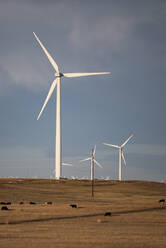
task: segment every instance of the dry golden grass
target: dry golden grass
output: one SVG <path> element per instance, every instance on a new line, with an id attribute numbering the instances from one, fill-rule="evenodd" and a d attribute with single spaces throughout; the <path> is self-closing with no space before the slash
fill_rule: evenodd
<path id="1" fill-rule="evenodd" d="M 0 211 L 0 248 L 25 247 L 38 247 L 42 248 L 46 247 L 81 248 L 92 248 L 121 247 L 126 248 L 131 247 L 148 248 L 166 248 L 166 208 L 163 204 L 159 204 L 158 200 L 166 197 L 166 184 L 161 183 L 134 181 L 125 181 L 121 182 L 113 181 L 95 181 L 95 197 L 91 199 L 91 182 L 87 181 L 67 180 L 56 181 L 52 180 L 24 179 L 0 179 L 0 201 L 11 201 L 12 205 L 8 205 L 9 211 Z M 69 206 L 73 203 L 78 204 L 78 208 L 74 209 Z M 111 212 L 112 216 L 104 216 L 104 212 Z M 30 200 L 36 202 L 36 205 L 29 205 Z M 52 205 L 43 204 L 48 201 L 53 201 Z M 20 201 L 24 201 L 23 205 L 18 204 Z"/>

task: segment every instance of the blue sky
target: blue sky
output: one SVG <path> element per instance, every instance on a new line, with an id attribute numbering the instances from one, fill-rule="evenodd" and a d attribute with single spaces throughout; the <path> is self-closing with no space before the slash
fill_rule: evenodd
<path id="1" fill-rule="evenodd" d="M 96 177 L 109 177 L 113 179 L 118 179 L 118 150 L 103 146 L 102 142 L 112 143 L 120 145 L 133 132 L 134 137 L 125 148 L 124 152 L 127 163 L 127 168 L 123 167 L 123 179 L 166 181 L 166 142 L 165 137 L 166 117 L 165 113 L 166 99 L 166 35 L 165 31 L 166 19 L 166 2 L 161 0 L 155 1 L 111 1 L 100 1 L 96 0 L 88 1 L 62 1 L 39 1 L 9 0 L 0 2 L 0 98 L 0 114 L 1 118 L 0 133 L 0 176 L 38 177 L 48 178 L 53 173 L 54 167 L 55 119 L 56 93 L 52 96 L 40 120 L 36 120 L 51 84 L 54 79 L 54 71 L 32 34 L 34 30 L 37 34 L 59 66 L 62 72 L 86 72 L 111 71 L 111 75 L 69 79 L 62 79 L 62 153 L 64 162 L 72 162 L 74 167 L 63 167 L 63 176 L 89 177 L 90 169 L 88 164 L 80 164 L 78 161 L 88 156 L 93 146 L 97 143 L 96 159 L 103 165 L 103 169 L 95 168 Z"/>

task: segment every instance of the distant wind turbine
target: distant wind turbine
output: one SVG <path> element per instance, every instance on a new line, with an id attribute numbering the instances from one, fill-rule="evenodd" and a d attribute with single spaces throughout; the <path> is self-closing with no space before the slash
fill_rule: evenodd
<path id="1" fill-rule="evenodd" d="M 129 141 L 133 136 L 132 134 L 121 146 L 111 144 L 105 143 L 102 144 L 112 147 L 118 148 L 119 150 L 119 181 L 123 180 L 122 179 L 122 158 L 126 167 L 126 163 L 125 158 L 123 152 L 123 148 Z"/>
<path id="2" fill-rule="evenodd" d="M 62 161 L 62 166 L 69 166 L 69 167 L 73 166 L 72 163 L 63 163 Z M 56 170 L 54 168 L 53 170 L 50 177 L 52 178 L 53 177 L 51 176 L 56 174 Z"/>
<path id="3" fill-rule="evenodd" d="M 56 179 L 60 179 L 61 175 L 61 77 L 65 77 L 70 78 L 75 77 L 90 76 L 95 75 L 110 74 L 110 72 L 105 72 L 85 73 L 61 73 L 59 70 L 58 66 L 54 60 L 43 45 L 35 33 L 33 32 L 34 35 L 36 39 L 40 45 L 47 57 L 51 64 L 55 70 L 55 78 L 51 86 L 47 96 L 45 100 L 41 110 L 38 116 L 37 120 L 39 119 L 49 100 L 56 86 L 57 86 L 57 93 L 56 112 L 56 153 L 55 151 L 56 157 L 55 165 L 56 171 Z"/>
<path id="4" fill-rule="evenodd" d="M 89 161 L 90 159 L 91 163 L 90 161 L 91 171 L 91 180 L 95 179 L 94 178 L 94 164 L 98 165 L 100 168 L 103 168 L 100 163 L 95 160 L 96 146 L 96 144 L 92 150 L 91 157 L 87 158 L 84 159 L 79 162 Z"/>
<path id="5" fill-rule="evenodd" d="M 91 190 L 91 196 L 94 197 L 94 164 L 98 165 L 100 168 L 103 168 L 100 163 L 95 160 L 96 144 L 92 150 L 92 152 L 91 157 L 81 160 L 80 162 L 86 161 L 90 160 L 92 162 L 90 163 L 91 169 L 91 183 L 92 181 Z"/>

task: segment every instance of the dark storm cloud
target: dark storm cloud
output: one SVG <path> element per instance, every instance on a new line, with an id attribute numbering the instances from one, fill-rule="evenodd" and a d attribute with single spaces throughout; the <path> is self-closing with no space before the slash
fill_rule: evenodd
<path id="1" fill-rule="evenodd" d="M 89 64 L 93 68 L 92 64 L 98 68 L 102 66 L 95 61 L 103 61 L 108 57 L 112 64 L 115 56 L 125 57 L 125 61 L 131 66 L 133 58 L 136 57 L 139 64 L 135 64 L 136 68 L 145 60 L 148 64 L 147 57 L 140 58 L 146 48 L 146 55 L 150 56 L 151 52 L 156 56 L 162 55 L 162 47 L 158 48 L 154 46 L 155 41 L 154 37 L 156 37 L 156 43 L 160 42 L 164 45 L 165 36 L 158 31 L 160 26 L 164 26 L 163 18 L 164 14 L 164 2 L 162 1 L 156 6 L 154 1 L 147 2 L 141 4 L 136 1 L 125 1 L 125 5 L 121 0 L 118 4 L 113 1 L 104 1 L 105 5 L 99 1 L 84 2 L 74 1 L 48 1 L 48 4 L 44 1 L 36 1 L 32 2 L 22 1 L 10 1 L 7 5 L 4 1 L 2 4 L 0 21 L 1 19 L 2 43 L 4 38 L 4 48 L 8 45 L 7 49 L 2 48 L 2 53 L 5 57 L 4 62 L 5 66 L 10 68 L 9 72 L 15 81 L 23 80 L 19 72 L 21 78 L 18 78 L 16 70 L 21 65 L 22 73 L 27 79 L 26 81 L 34 82 L 41 81 L 41 78 L 38 79 L 27 77 L 25 71 L 28 69 L 27 74 L 37 77 L 33 69 L 28 67 L 29 64 L 36 68 L 38 63 L 36 58 L 34 66 L 34 50 L 37 54 L 41 54 L 31 48 L 37 45 L 32 43 L 34 38 L 30 35 L 34 30 L 40 35 L 42 40 L 51 47 L 56 43 L 54 52 L 64 65 L 68 70 L 72 69 L 68 58 L 77 64 L 85 70 L 90 67 L 85 61 L 90 51 L 91 53 Z M 77 56 L 83 58 L 81 63 Z M 7 59 L 8 53 L 11 59 Z M 64 51 L 62 54 L 60 51 Z M 11 62 L 13 66 L 10 66 Z"/>

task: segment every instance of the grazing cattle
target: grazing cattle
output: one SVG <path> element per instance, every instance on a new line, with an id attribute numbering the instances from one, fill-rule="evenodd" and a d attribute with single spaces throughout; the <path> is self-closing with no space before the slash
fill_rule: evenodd
<path id="1" fill-rule="evenodd" d="M 8 207 L 6 206 L 2 206 L 1 210 L 8 210 Z"/>
<path id="2" fill-rule="evenodd" d="M 21 205 L 25 203 L 21 201 L 19 204 Z"/>
<path id="3" fill-rule="evenodd" d="M 52 205 L 52 202 L 46 202 L 47 205 Z"/>
<path id="4" fill-rule="evenodd" d="M 11 205 L 11 202 L 0 202 L 1 205 Z"/>
<path id="5" fill-rule="evenodd" d="M 161 199 L 160 198 L 159 203 L 163 203 L 164 204 L 165 203 L 165 199 Z"/>
<path id="6" fill-rule="evenodd" d="M 77 208 L 77 206 L 78 205 L 74 204 L 69 205 L 73 208 Z"/>
<path id="7" fill-rule="evenodd" d="M 111 212 L 105 212 L 104 216 L 111 216 Z"/>
<path id="8" fill-rule="evenodd" d="M 29 204 L 33 205 L 37 203 L 34 202 L 29 202 Z"/>

